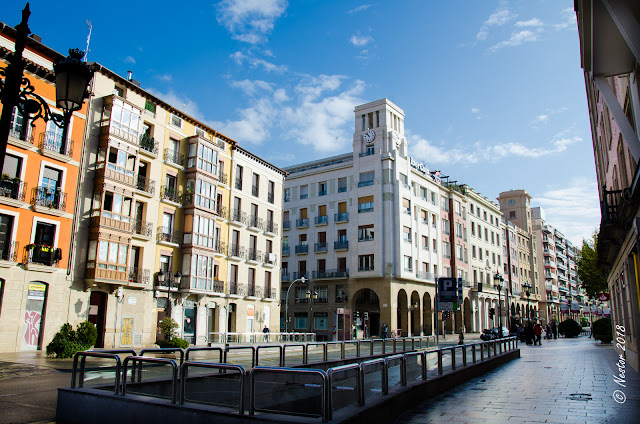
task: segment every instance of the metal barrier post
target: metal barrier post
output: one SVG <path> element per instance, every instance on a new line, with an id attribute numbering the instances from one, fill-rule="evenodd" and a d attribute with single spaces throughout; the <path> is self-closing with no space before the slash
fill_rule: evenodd
<path id="1" fill-rule="evenodd" d="M 171 359 L 158 358 L 137 356 L 130 356 L 124 359 L 123 366 L 123 373 L 125 377 L 122 383 L 122 395 L 125 396 L 126 394 L 126 377 L 128 362 L 133 361 L 147 362 L 156 363 L 167 364 L 171 365 L 172 369 L 172 386 L 171 403 L 174 404 L 177 402 L 177 393 L 178 367 L 175 361 Z"/>
<path id="2" fill-rule="evenodd" d="M 185 394 L 187 374 L 187 367 L 192 366 L 217 369 L 221 372 L 224 370 L 234 370 L 239 371 L 241 375 L 240 380 L 240 387 L 239 391 L 240 395 L 239 404 L 239 414 L 244 414 L 244 384 L 246 372 L 242 366 L 238 365 L 234 365 L 214 364 L 190 361 L 186 360 L 180 368 L 180 390 L 179 403 L 184 405 L 185 399 Z"/>
<path id="3" fill-rule="evenodd" d="M 480 344 L 480 351 L 481 361 L 484 361 L 484 344 L 482 341 Z"/>
<path id="4" fill-rule="evenodd" d="M 456 358 L 455 353 L 456 347 L 452 347 L 454 348 L 451 348 L 451 358 L 452 370 L 455 370 L 456 368 Z"/>
<path id="5" fill-rule="evenodd" d="M 497 354 L 497 349 L 496 342 L 494 342 L 493 345 L 493 353 L 495 357 Z"/>
<path id="6" fill-rule="evenodd" d="M 463 366 L 466 367 L 467 365 L 467 346 L 465 345 L 462 346 L 463 360 Z"/>
<path id="7" fill-rule="evenodd" d="M 476 362 L 476 345 L 474 344 L 471 345 L 472 353 L 472 361 L 474 365 Z"/>
<path id="8" fill-rule="evenodd" d="M 438 357 L 438 375 L 442 375 L 443 373 L 443 353 L 442 355 L 443 350 L 442 349 L 438 349 L 437 353 Z"/>

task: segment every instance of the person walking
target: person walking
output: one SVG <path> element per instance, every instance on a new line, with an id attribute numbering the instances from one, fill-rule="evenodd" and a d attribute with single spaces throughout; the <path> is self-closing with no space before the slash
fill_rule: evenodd
<path id="1" fill-rule="evenodd" d="M 534 341 L 534 345 L 535 347 L 536 343 L 541 346 L 541 342 L 542 328 L 540 324 L 538 323 L 536 323 L 534 327 L 535 340 Z"/>
<path id="2" fill-rule="evenodd" d="M 552 332 L 551 327 L 549 323 L 547 323 L 545 327 L 545 339 L 549 340 L 550 339 L 552 338 Z"/>
<path id="3" fill-rule="evenodd" d="M 269 340 L 269 336 L 270 330 L 266 324 L 263 329 L 264 339 L 265 342 L 268 342 Z"/>
<path id="4" fill-rule="evenodd" d="M 558 331 L 557 326 L 555 321 L 556 320 L 552 321 L 552 326 L 551 324 L 553 336 L 554 339 L 557 339 Z"/>
<path id="5" fill-rule="evenodd" d="M 533 344 L 534 332 L 533 323 L 532 325 L 531 321 L 527 321 L 525 328 L 525 334 L 526 344 L 529 345 Z"/>
<path id="6" fill-rule="evenodd" d="M 464 345 L 464 338 L 463 327 L 460 327 L 459 334 L 459 338 L 458 345 Z"/>
<path id="7" fill-rule="evenodd" d="M 388 337 L 388 327 L 386 323 L 383 323 L 382 330 L 382 338 L 385 339 Z"/>

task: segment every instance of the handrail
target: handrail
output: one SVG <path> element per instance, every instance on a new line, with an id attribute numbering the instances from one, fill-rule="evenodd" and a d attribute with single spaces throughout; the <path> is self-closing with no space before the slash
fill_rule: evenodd
<path id="1" fill-rule="evenodd" d="M 327 353 L 329 349 L 329 346 L 340 346 L 340 359 L 344 359 L 344 353 L 345 355 L 344 348 L 344 341 L 330 341 L 326 342 L 327 349 Z"/>
<path id="2" fill-rule="evenodd" d="M 129 356 L 124 359 L 123 365 L 123 375 L 126 377 L 122 379 L 122 395 L 125 396 L 126 394 L 126 378 L 128 363 L 131 361 L 138 362 L 147 362 L 154 363 L 167 364 L 171 365 L 172 369 L 172 386 L 171 403 L 176 404 L 177 392 L 178 366 L 174 360 L 170 359 L 139 356 Z"/>
<path id="3" fill-rule="evenodd" d="M 144 356 L 145 353 L 161 353 L 168 354 L 178 352 L 180 353 L 180 365 L 184 362 L 185 352 L 185 350 L 181 348 L 147 348 L 149 349 L 144 349 L 140 351 L 139 356 Z"/>
<path id="4" fill-rule="evenodd" d="M 249 349 L 252 351 L 251 354 L 251 367 L 252 369 L 255 365 L 256 355 L 256 350 L 254 346 L 226 346 L 224 350 L 223 363 L 227 363 L 228 356 L 228 352 L 232 350 L 244 350 Z"/>
<path id="5" fill-rule="evenodd" d="M 186 382 L 189 366 L 217 369 L 221 371 L 226 370 L 232 370 L 240 372 L 241 376 L 240 381 L 240 387 L 239 391 L 240 395 L 238 411 L 240 415 L 244 415 L 244 384 L 246 372 L 242 366 L 230 364 L 216 364 L 193 361 L 186 360 L 180 367 L 180 393 L 179 402 L 181 405 L 185 403 Z"/>
<path id="6" fill-rule="evenodd" d="M 219 363 L 223 363 L 223 349 L 220 347 L 191 347 L 185 350 L 185 358 L 184 360 L 185 362 L 190 360 L 190 356 L 191 352 L 202 351 L 218 351 L 219 353 Z"/>
<path id="7" fill-rule="evenodd" d="M 369 355 L 373 357 L 374 343 L 374 339 L 369 339 L 365 340 L 359 340 L 358 342 L 357 355 L 358 358 L 361 357 L 363 351 L 362 350 L 362 345 L 369 343 L 369 351 L 370 351 Z"/>
<path id="8" fill-rule="evenodd" d="M 118 355 L 110 353 L 95 352 L 89 351 L 84 351 L 82 352 L 77 352 L 74 356 L 73 362 L 71 388 L 76 388 L 76 378 L 77 374 L 78 358 L 82 356 L 80 375 L 79 388 L 84 387 L 84 372 L 85 358 L 88 357 L 107 358 L 116 360 L 116 366 L 115 381 L 114 394 L 119 394 L 121 372 L 122 366 L 120 358 Z"/>
<path id="9" fill-rule="evenodd" d="M 421 356 L 421 374 L 422 380 L 427 380 L 427 352 L 425 349 L 424 351 L 403 353 L 403 357 L 405 378 L 405 386 L 408 383 L 406 374 L 407 372 L 407 358 L 415 356 Z"/>
<path id="10" fill-rule="evenodd" d="M 284 344 L 283 347 L 283 366 L 286 366 L 286 352 L 287 348 L 292 347 L 301 347 L 303 351 L 303 355 L 302 362 L 303 364 L 307 364 L 307 349 L 306 344 Z"/>
<path id="11" fill-rule="evenodd" d="M 306 360 L 302 363 L 306 364 L 308 363 L 309 355 L 309 346 L 320 346 L 322 347 L 323 357 L 323 362 L 327 362 L 328 360 L 328 344 L 325 342 L 314 342 L 310 343 L 307 343 L 305 348 L 306 352 Z M 287 346 L 293 346 L 291 345 L 284 345 Z M 283 361 L 283 365 L 284 367 L 284 363 Z"/>
<path id="12" fill-rule="evenodd" d="M 256 366 L 260 366 L 259 359 L 259 355 L 260 349 L 272 349 L 277 348 L 279 352 L 279 361 L 278 359 L 279 366 L 284 366 L 283 363 L 284 361 L 283 346 L 279 345 L 261 345 L 256 347 L 255 354 L 255 362 Z"/>
<path id="13" fill-rule="evenodd" d="M 343 341 L 343 356 L 342 360 L 347 358 L 346 350 L 347 352 L 347 346 L 350 345 L 355 345 L 356 349 L 356 358 L 360 358 L 361 346 L 361 341 L 359 340 L 345 340 L 347 341 Z"/>
<path id="14" fill-rule="evenodd" d="M 364 394 L 364 387 L 365 367 L 376 364 L 381 363 L 383 367 L 382 370 L 382 394 L 385 395 L 388 393 L 387 371 L 385 358 L 379 358 L 360 363 L 360 375 L 361 383 L 360 381 L 362 403 L 364 405 L 366 400 Z"/>
<path id="15" fill-rule="evenodd" d="M 404 360 L 404 354 L 398 354 L 396 355 L 392 355 L 384 358 L 385 364 L 385 368 L 387 375 L 386 374 L 387 393 L 388 391 L 388 384 L 389 378 L 388 379 L 389 361 L 400 359 L 400 368 L 401 386 L 407 386 L 406 379 L 406 370 Z"/>
<path id="16" fill-rule="evenodd" d="M 327 372 L 328 384 L 328 394 L 327 415 L 327 419 L 330 420 L 333 418 L 333 384 L 332 386 L 333 378 L 333 374 L 346 371 L 353 369 L 357 370 L 358 374 L 356 377 L 356 397 L 358 406 L 363 406 L 363 401 L 360 396 L 362 390 L 360 386 L 360 364 L 354 363 L 330 368 Z"/>
<path id="17" fill-rule="evenodd" d="M 249 373 L 249 382 L 250 386 L 249 391 L 249 415 L 254 416 L 256 411 L 255 404 L 255 375 L 262 373 L 291 374 L 311 374 L 320 376 L 322 381 L 321 402 L 320 414 L 323 422 L 327 422 L 327 387 L 328 377 L 326 372 L 322 370 L 316 369 L 279 368 L 271 367 L 254 367 Z"/>

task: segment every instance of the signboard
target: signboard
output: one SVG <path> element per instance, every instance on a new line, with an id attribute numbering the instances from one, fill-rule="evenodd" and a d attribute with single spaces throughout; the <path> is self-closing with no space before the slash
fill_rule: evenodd
<path id="1" fill-rule="evenodd" d="M 46 286 L 47 285 L 41 284 L 30 283 L 28 287 L 28 294 L 27 299 L 32 300 L 44 300 L 45 296 Z"/>
<path id="2" fill-rule="evenodd" d="M 251 305 L 251 304 L 247 306 L 247 316 L 249 317 L 253 317 L 255 314 L 255 309 L 254 305 Z"/>
<path id="3" fill-rule="evenodd" d="M 136 305 L 137 301 L 137 298 L 133 296 L 129 296 L 128 299 L 128 304 L 132 305 Z"/>
<path id="4" fill-rule="evenodd" d="M 123 346 L 131 346 L 132 342 L 134 322 L 134 318 L 122 318 L 121 330 L 121 334 L 120 345 Z"/>
<path id="5" fill-rule="evenodd" d="M 458 281 L 454 278 L 450 278 L 440 277 L 438 279 L 439 299 L 439 303 L 448 302 L 458 302 Z"/>
<path id="6" fill-rule="evenodd" d="M 438 309 L 439 307 L 439 311 L 452 311 L 457 310 L 457 302 L 439 302 Z M 455 310 L 454 308 L 455 305 Z"/>
<path id="7" fill-rule="evenodd" d="M 602 293 L 598 293 L 598 300 L 601 301 L 608 301 L 610 300 L 610 296 L 608 293 L 600 292 Z"/>
<path id="8" fill-rule="evenodd" d="M 337 308 L 337 312 L 336 313 L 340 315 L 344 314 L 344 308 Z"/>

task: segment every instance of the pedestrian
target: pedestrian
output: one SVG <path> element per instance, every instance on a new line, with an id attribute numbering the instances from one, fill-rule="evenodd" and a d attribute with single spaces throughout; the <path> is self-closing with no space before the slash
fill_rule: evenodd
<path id="1" fill-rule="evenodd" d="M 589 338 L 592 338 L 593 334 L 593 322 L 591 322 L 590 327 L 590 333 Z"/>
<path id="2" fill-rule="evenodd" d="M 538 323 L 536 323 L 534 327 L 535 340 L 534 341 L 534 345 L 535 347 L 536 343 L 541 346 L 541 340 L 542 330 L 542 326 Z"/>
<path id="3" fill-rule="evenodd" d="M 382 330 L 382 338 L 385 339 L 388 337 L 388 327 L 386 323 L 383 323 Z"/>
<path id="4" fill-rule="evenodd" d="M 270 330 L 266 324 L 263 329 L 264 339 L 265 342 L 268 342 L 269 340 L 269 336 Z"/>
<path id="5" fill-rule="evenodd" d="M 551 327 L 549 323 L 547 323 L 545 327 L 545 339 L 549 340 L 550 339 L 552 338 L 552 332 Z"/>
<path id="6" fill-rule="evenodd" d="M 527 321 L 525 328 L 525 334 L 526 344 L 529 345 L 533 344 L 534 331 L 532 322 L 531 321 Z"/>
<path id="7" fill-rule="evenodd" d="M 557 326 L 555 320 L 553 320 L 552 323 L 551 327 L 552 327 L 553 338 L 556 339 L 557 339 L 558 331 Z"/>
<path id="8" fill-rule="evenodd" d="M 464 338 L 463 327 L 460 327 L 459 334 L 459 338 L 458 345 L 464 345 Z"/>

